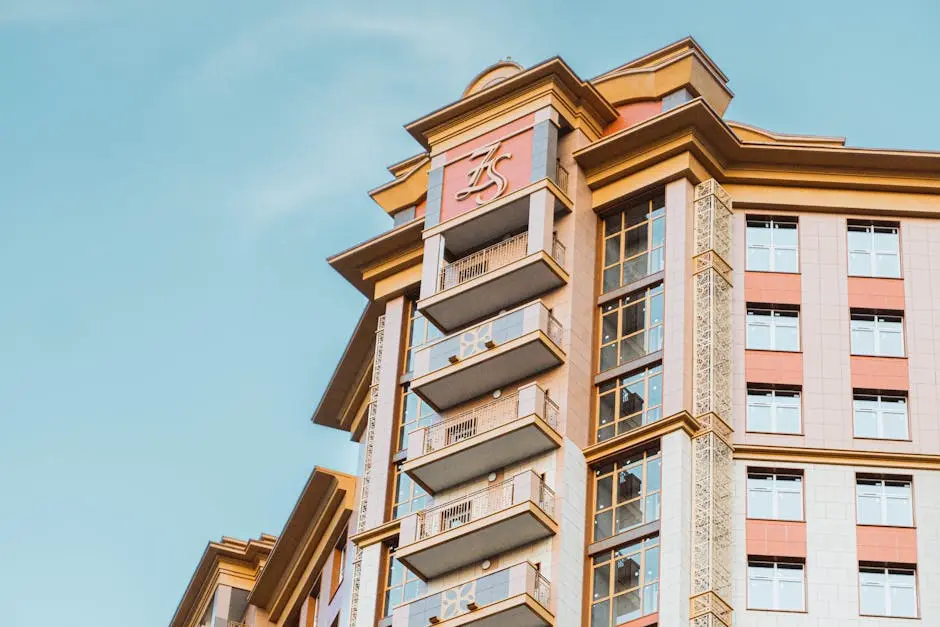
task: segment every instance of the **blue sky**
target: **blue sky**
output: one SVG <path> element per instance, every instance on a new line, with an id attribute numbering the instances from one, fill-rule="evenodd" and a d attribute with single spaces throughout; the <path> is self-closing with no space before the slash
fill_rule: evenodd
<path id="1" fill-rule="evenodd" d="M 0 427 L 0 599 L 5 627 L 64 624 L 74 627 L 157 626 L 167 624 L 207 539 L 278 532 L 313 464 L 354 471 L 356 453 L 346 434 L 312 426 L 309 419 L 364 302 L 324 262 L 325 257 L 389 227 L 389 220 L 365 193 L 388 177 L 383 167 L 418 150 L 401 125 L 457 97 L 476 71 L 506 55 L 529 65 L 559 53 L 585 78 L 692 33 L 728 75 L 736 95 L 727 117 L 785 132 L 845 135 L 851 145 L 939 150 L 940 128 L 935 119 L 940 87 L 928 77 L 940 63 L 940 6 L 935 2 L 674 2 L 666 15 L 630 2 L 596 2 L 584 13 L 571 2 L 345 2 L 221 0 L 0 0 Z"/>

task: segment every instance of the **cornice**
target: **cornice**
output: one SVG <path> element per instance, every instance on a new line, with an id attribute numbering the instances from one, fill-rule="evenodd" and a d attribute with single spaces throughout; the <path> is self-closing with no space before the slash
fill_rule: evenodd
<path id="1" fill-rule="evenodd" d="M 430 168 L 430 157 L 426 154 L 421 154 L 402 163 L 402 168 L 396 169 L 394 173 L 395 179 L 369 191 L 370 197 L 390 215 L 402 209 L 418 204 L 426 195 L 428 183 L 428 175 Z"/>
<path id="2" fill-rule="evenodd" d="M 734 459 L 750 461 L 808 463 L 832 465 L 864 466 L 868 467 L 925 470 L 940 470 L 940 455 L 889 452 L 885 451 L 869 451 L 787 447 L 745 444 L 735 444 L 733 455 Z"/>
<path id="3" fill-rule="evenodd" d="M 595 444 L 582 450 L 588 466 L 603 462 L 622 453 L 646 444 L 651 443 L 675 431 L 684 431 L 691 437 L 700 432 L 701 426 L 687 411 L 682 411 L 657 421 L 650 423 L 632 431 Z"/>
<path id="4" fill-rule="evenodd" d="M 355 535 L 350 539 L 360 548 L 364 548 L 376 544 L 387 541 L 399 535 L 401 522 L 399 518 L 384 523 Z"/>
<path id="5" fill-rule="evenodd" d="M 366 280 L 362 274 L 367 268 L 399 256 L 405 251 L 418 245 L 422 245 L 422 232 L 424 225 L 424 217 L 410 221 L 328 258 L 327 262 L 350 283 L 369 299 L 373 300 L 375 280 Z"/>

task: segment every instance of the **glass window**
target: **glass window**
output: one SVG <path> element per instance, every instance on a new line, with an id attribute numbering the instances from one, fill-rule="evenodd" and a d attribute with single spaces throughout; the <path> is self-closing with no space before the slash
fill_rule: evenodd
<path id="1" fill-rule="evenodd" d="M 795 473 L 750 471 L 747 477 L 747 517 L 753 519 L 794 520 L 803 520 L 803 497 L 802 492 L 803 478 L 801 474 Z"/>
<path id="2" fill-rule="evenodd" d="M 800 350 L 799 331 L 799 310 L 754 308 L 748 307 L 747 312 L 746 339 L 746 349 L 754 349 L 796 352 Z"/>
<path id="3" fill-rule="evenodd" d="M 899 236 L 899 229 L 897 225 L 856 222 L 849 222 L 848 227 L 849 275 L 860 276 L 894 278 L 900 278 Z"/>
<path id="4" fill-rule="evenodd" d="M 429 500 L 427 493 L 418 485 L 412 481 L 409 476 L 401 471 L 401 465 L 397 464 L 395 470 L 395 491 L 393 497 L 394 499 L 392 511 L 392 517 L 396 519 L 421 510 L 423 509 Z"/>
<path id="5" fill-rule="evenodd" d="M 755 387 L 748 387 L 747 395 L 746 429 L 750 432 L 757 432 L 791 434 L 801 434 L 801 395 L 799 390 L 767 389 Z"/>
<path id="6" fill-rule="evenodd" d="M 663 345 L 663 284 L 628 295 L 603 306 L 602 313 L 599 371 L 604 371 L 662 349 Z"/>
<path id="7" fill-rule="evenodd" d="M 859 576 L 860 600 L 860 614 L 867 615 L 901 617 L 917 617 L 916 577 L 914 568 L 886 568 L 861 566 Z"/>
<path id="8" fill-rule="evenodd" d="M 593 556 L 591 627 L 613 627 L 658 611 L 659 547 L 658 536 L 638 541 L 625 546 Z"/>
<path id="9" fill-rule="evenodd" d="M 642 202 L 628 209 L 609 216 L 604 219 L 604 252 L 602 278 L 602 293 L 633 282 L 664 269 L 665 196 L 659 196 L 651 200 Z"/>
<path id="10" fill-rule="evenodd" d="M 769 218 L 747 217 L 746 242 L 747 251 L 746 270 L 794 273 L 798 272 L 798 223 L 796 218 L 782 217 Z"/>
<path id="11" fill-rule="evenodd" d="M 767 562 L 750 560 L 748 564 L 748 594 L 747 605 L 749 609 L 759 609 L 793 611 L 803 611 L 805 607 L 804 594 L 805 590 L 804 579 L 804 567 L 803 563 L 777 562 Z"/>
<path id="12" fill-rule="evenodd" d="M 904 478 L 885 479 L 858 477 L 856 483 L 858 525 L 875 525 L 909 527 L 913 526 L 912 491 L 912 484 L 910 479 Z"/>
<path id="13" fill-rule="evenodd" d="M 401 604 L 410 602 L 425 594 L 428 586 L 395 558 L 395 547 L 388 549 L 385 592 L 384 599 L 384 617 L 391 616 L 394 608 Z"/>
<path id="14" fill-rule="evenodd" d="M 597 413 L 598 419 L 596 441 L 603 441 L 656 421 L 662 418 L 662 365 L 651 368 L 644 369 L 617 379 L 601 384 L 598 389 L 598 406 Z"/>
<path id="15" fill-rule="evenodd" d="M 894 395 L 868 394 L 855 392 L 853 399 L 854 429 L 854 437 L 867 438 L 904 440 L 909 439 L 908 430 L 907 397 L 899 393 Z"/>
<path id="16" fill-rule="evenodd" d="M 853 311 L 851 315 L 851 340 L 852 354 L 859 355 L 888 356 L 904 356 L 903 317 L 899 315 L 881 315 Z"/>
<path id="17" fill-rule="evenodd" d="M 440 420 L 439 415 L 424 401 L 411 391 L 407 383 L 402 389 L 403 397 L 398 436 L 398 450 L 404 450 L 407 446 L 408 435 L 415 430 L 426 427 Z"/>
<path id="18" fill-rule="evenodd" d="M 405 372 L 411 372 L 413 369 L 413 356 L 415 349 L 442 336 L 441 331 L 427 320 L 417 309 L 414 301 L 409 301 L 409 318 L 408 331 L 405 360 Z"/>
<path id="19" fill-rule="evenodd" d="M 595 470 L 594 541 L 598 541 L 660 518 L 661 462 L 660 450 L 655 448 L 633 454 L 614 462 L 606 464 Z"/>

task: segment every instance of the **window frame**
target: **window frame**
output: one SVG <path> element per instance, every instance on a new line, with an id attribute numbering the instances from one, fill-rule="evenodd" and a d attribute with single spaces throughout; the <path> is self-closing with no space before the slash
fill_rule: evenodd
<path id="1" fill-rule="evenodd" d="M 765 611 L 799 613 L 807 613 L 807 599 L 806 566 L 805 561 L 793 561 L 748 557 L 747 562 L 747 576 L 746 609 L 750 611 Z M 780 581 L 796 581 L 792 579 L 784 579 L 777 576 L 781 569 L 781 565 L 785 566 L 782 570 L 798 570 L 793 566 L 799 566 L 802 597 L 801 609 L 779 608 L 779 588 L 777 584 Z M 752 583 L 753 579 L 751 569 L 755 567 L 768 567 L 773 566 L 773 576 L 769 579 L 773 585 L 773 591 L 774 607 L 753 607 L 752 602 Z"/>
<path id="2" fill-rule="evenodd" d="M 913 477 L 905 475 L 884 475 L 880 476 L 861 474 L 856 474 L 855 486 L 856 525 L 861 526 L 866 526 L 900 528 L 916 528 L 913 485 Z M 879 521 L 862 520 L 862 513 L 863 509 L 861 503 L 863 496 L 878 499 L 880 515 Z M 890 518 L 889 509 L 892 501 L 906 501 L 904 511 L 911 524 L 895 524 L 888 522 Z M 906 498 L 901 499 L 888 493 L 888 487 L 898 487 L 899 484 L 906 485 L 907 491 Z M 863 495 L 862 489 L 863 481 L 867 487 L 868 494 Z"/>
<path id="3" fill-rule="evenodd" d="M 417 302 L 413 299 L 407 299 L 408 309 L 404 332 L 405 340 L 402 361 L 402 372 L 409 375 L 413 370 L 412 360 L 415 351 L 423 346 L 444 336 L 444 334 L 426 318 L 421 313 L 417 308 Z M 420 328 L 420 333 L 415 332 Z"/>
<path id="4" fill-rule="evenodd" d="M 662 569 L 661 542 L 658 534 L 635 540 L 591 556 L 589 565 L 590 591 L 588 619 L 588 625 L 594 627 L 594 614 L 596 606 L 607 603 L 608 608 L 606 626 L 611 627 L 625 623 L 615 616 L 615 600 L 636 590 L 639 596 L 640 604 L 639 615 L 626 621 L 635 620 L 659 611 L 659 598 Z M 637 586 L 616 592 L 616 563 L 618 559 L 626 559 L 639 554 L 639 576 Z M 602 568 L 607 568 L 607 594 L 599 597 L 596 587 L 598 582 L 597 572 Z M 647 580 L 648 555 L 652 551 L 656 551 L 656 578 Z M 646 588 L 655 587 L 655 607 L 646 608 Z M 625 552 L 619 557 L 615 554 L 619 551 L 626 551 L 636 546 L 631 552 Z M 605 561 L 597 561 L 601 556 L 607 556 Z"/>
<path id="5" fill-rule="evenodd" d="M 867 391 L 855 389 L 852 396 L 853 422 L 853 437 L 857 439 L 885 440 L 890 441 L 911 441 L 909 398 L 907 392 L 897 391 Z M 888 437 L 884 435 L 885 431 L 884 419 L 886 415 L 897 415 L 901 412 L 889 411 L 892 405 L 886 403 L 886 399 L 896 399 L 894 405 L 903 405 L 904 425 L 905 432 L 903 438 Z M 876 435 L 860 435 L 858 429 L 859 419 L 859 413 L 873 413 L 876 430 Z M 874 411 L 859 407 L 859 403 L 876 403 Z"/>
<path id="6" fill-rule="evenodd" d="M 400 408 L 398 414 L 398 426 L 396 435 L 397 445 L 397 451 L 401 452 L 407 449 L 408 436 L 414 431 L 427 427 L 441 420 L 441 416 L 429 404 L 414 393 L 410 388 L 410 382 L 401 386 Z M 409 405 L 409 398 L 415 399 L 416 417 L 405 416 Z"/>
<path id="7" fill-rule="evenodd" d="M 859 616 L 915 619 L 920 618 L 920 610 L 917 568 L 912 565 L 884 566 L 861 563 L 859 567 L 858 587 L 859 601 Z M 893 575 L 908 575 L 912 580 L 909 586 L 902 586 L 913 591 L 914 611 L 913 615 L 891 614 L 891 600 L 892 596 L 891 591 L 897 587 L 890 584 L 889 577 Z M 887 613 L 881 614 L 871 613 L 863 611 L 863 591 L 867 588 L 874 588 L 876 585 L 863 583 L 863 573 L 872 574 L 880 574 L 884 576 L 883 586 L 877 586 L 883 588 L 883 602 Z"/>
<path id="8" fill-rule="evenodd" d="M 427 593 L 427 584 L 395 558 L 396 545 L 390 545 L 386 547 L 384 579 L 382 589 L 382 613 L 381 618 L 391 617 L 395 608 L 420 598 Z M 389 608 L 389 593 L 394 589 L 401 589 L 400 601 Z M 392 575 L 396 562 L 402 571 L 402 578 L 400 583 L 392 586 Z M 415 595 L 408 599 L 406 593 L 407 586 L 417 581 Z"/>
<path id="9" fill-rule="evenodd" d="M 401 470 L 403 462 L 393 464 L 393 469 L 394 479 L 392 483 L 392 490 L 389 499 L 391 503 L 390 510 L 390 516 L 392 520 L 397 520 L 413 513 L 423 510 L 428 504 L 428 502 L 431 498 L 429 494 L 409 476 Z M 398 500 L 400 484 L 403 477 L 410 483 L 409 498 L 405 500 Z M 399 512 L 399 507 L 408 502 L 408 510 Z M 420 499 L 420 507 L 416 508 L 414 503 Z"/>
<path id="10" fill-rule="evenodd" d="M 604 294 L 635 282 L 663 270 L 665 266 L 665 212 L 666 212 L 664 191 L 643 201 L 631 203 L 630 205 L 609 213 L 600 218 L 599 273 L 599 293 Z M 646 246 L 644 250 L 627 258 L 625 254 L 629 233 L 646 227 L 647 237 Z M 624 265 L 643 256 L 647 256 L 646 273 L 640 276 L 625 282 L 624 277 Z M 627 218 L 631 211 L 639 208 L 646 205 L 645 220 L 629 223 Z M 614 239 L 618 240 L 617 247 L 618 251 L 616 260 L 609 261 L 607 257 L 608 242 Z M 605 274 L 617 267 L 617 275 L 619 279 L 616 285 L 605 287 Z M 616 216 L 620 217 L 619 229 L 608 232 L 608 221 Z M 655 230 L 662 230 L 662 241 L 658 243 L 654 241 Z M 654 257 L 660 260 L 658 268 L 652 269 Z"/>
<path id="11" fill-rule="evenodd" d="M 600 306 L 598 332 L 598 346 L 597 367 L 599 374 L 625 365 L 663 349 L 665 317 L 665 303 L 664 284 L 661 282 L 608 301 Z M 625 313 L 628 309 L 640 306 L 644 307 L 644 320 L 643 327 L 627 335 L 623 334 Z M 624 341 L 643 335 L 643 353 L 625 360 L 623 353 Z M 605 341 L 605 321 L 611 318 L 615 321 L 616 331 L 612 339 Z M 607 367 L 603 366 L 603 357 L 605 349 L 614 347 L 615 362 Z M 660 317 L 658 321 L 653 320 L 655 305 L 659 307 Z M 656 331 L 658 331 L 658 345 L 651 342 L 651 338 L 657 338 Z"/>
<path id="12" fill-rule="evenodd" d="M 631 371 L 621 376 L 617 376 L 595 385 L 595 413 L 593 439 L 595 443 L 611 439 L 662 419 L 663 395 L 663 370 L 661 362 Z M 644 388 L 643 407 L 640 411 L 620 416 L 624 390 L 642 380 Z M 612 395 L 614 400 L 611 421 L 601 425 L 602 411 L 602 404 L 608 395 Z M 649 402 L 656 378 L 658 378 L 658 403 L 651 405 Z M 621 423 L 634 422 L 639 416 L 640 425 L 623 431 L 618 430 Z M 600 431 L 613 426 L 613 433 L 609 437 L 599 438 Z"/>
<path id="13" fill-rule="evenodd" d="M 803 435 L 802 408 L 802 389 L 777 387 L 757 384 L 751 384 L 746 386 L 746 410 L 745 417 L 746 423 L 745 432 L 750 433 L 761 433 L 779 435 Z M 770 402 L 768 404 L 770 410 L 771 430 L 760 430 L 752 427 L 751 418 L 751 409 L 756 403 L 752 402 L 752 397 L 757 398 L 765 395 L 769 393 Z M 784 407 L 791 407 L 796 406 L 799 427 L 797 431 L 783 431 L 778 428 L 778 410 Z M 796 402 L 792 405 L 778 402 L 777 398 L 789 398 L 796 397 Z"/>
<path id="14" fill-rule="evenodd" d="M 591 542 L 595 543 L 608 540 L 620 534 L 628 532 L 641 526 L 661 519 L 662 513 L 662 450 L 658 445 L 622 455 L 617 459 L 593 469 L 591 509 Z M 620 483 L 618 478 L 621 473 L 633 474 L 628 471 L 641 467 L 641 488 L 638 496 L 621 501 L 619 491 Z M 617 512 L 626 507 L 638 502 L 641 512 L 641 521 L 622 530 L 617 531 Z M 610 505 L 598 509 L 599 483 L 610 478 Z M 610 512 L 609 534 L 602 537 L 597 536 L 598 516 Z M 650 467 L 658 468 L 658 488 L 650 490 Z M 657 515 L 653 518 L 648 517 L 650 503 L 655 503 Z"/>
<path id="15" fill-rule="evenodd" d="M 803 472 L 799 469 L 771 469 L 748 467 L 746 471 L 746 497 L 745 501 L 746 519 L 751 520 L 769 520 L 789 522 L 805 522 L 805 478 Z M 758 476 L 771 478 L 771 484 L 769 490 L 771 501 L 771 516 L 756 516 L 752 509 L 751 498 L 752 491 L 764 491 L 752 487 L 752 478 L 756 479 Z M 785 518 L 780 516 L 780 508 L 781 495 L 798 493 L 799 499 L 799 516 L 795 518 Z M 799 482 L 793 482 L 800 487 L 797 491 L 784 489 L 789 485 L 786 480 L 778 479 L 778 477 L 796 478 Z"/>
<path id="16" fill-rule="evenodd" d="M 849 277 L 859 277 L 897 279 L 903 278 L 903 272 L 901 254 L 900 229 L 900 223 L 890 222 L 881 222 L 861 220 L 848 220 L 846 227 L 847 273 Z M 875 248 L 875 234 L 878 229 L 894 231 L 896 245 L 893 250 Z M 897 275 L 887 275 L 877 274 L 877 260 L 879 255 L 890 255 L 896 257 Z M 869 274 L 858 274 L 852 271 L 852 254 L 867 255 Z M 852 248 L 850 232 L 867 234 L 869 242 L 869 248 Z"/>
<path id="17" fill-rule="evenodd" d="M 881 312 L 858 309 L 851 309 L 850 314 L 850 348 L 852 356 L 865 356 L 899 358 L 907 357 L 906 346 L 905 317 L 902 312 Z M 901 354 L 886 354 L 881 351 L 882 336 L 888 334 L 900 334 Z M 860 348 L 856 346 L 856 332 L 871 331 L 873 352 L 859 352 Z M 861 324 L 857 325 L 856 323 L 868 323 L 872 324 L 870 329 L 860 328 Z M 898 331 L 883 326 L 887 324 L 897 324 Z"/>
<path id="18" fill-rule="evenodd" d="M 800 274 L 799 233 L 799 221 L 797 216 L 783 216 L 779 215 L 769 216 L 747 215 L 745 221 L 745 240 L 746 244 L 745 261 L 745 270 L 749 272 L 763 272 L 793 274 Z M 767 224 L 769 235 L 770 244 L 766 245 L 752 243 L 749 238 L 752 228 L 759 228 L 751 225 L 758 222 Z M 792 251 L 795 255 L 795 270 L 780 270 L 775 267 L 777 250 Z M 794 245 L 775 243 L 775 235 L 780 228 L 780 225 L 791 225 L 796 232 L 797 243 Z M 764 269 L 750 267 L 750 253 L 752 249 L 768 250 L 768 268 Z"/>
<path id="19" fill-rule="evenodd" d="M 801 339 L 801 320 L 799 308 L 784 307 L 777 305 L 747 304 L 746 309 L 746 326 L 745 330 L 746 350 L 758 350 L 780 352 L 800 353 L 802 348 Z M 751 335 L 750 330 L 753 324 L 769 327 L 770 347 L 757 347 L 751 346 L 750 339 Z M 777 338 L 777 328 L 794 328 L 796 332 L 796 348 L 779 348 L 780 342 Z M 790 319 L 795 317 L 795 324 L 780 324 L 777 319 Z M 758 316 L 768 322 L 755 322 Z"/>

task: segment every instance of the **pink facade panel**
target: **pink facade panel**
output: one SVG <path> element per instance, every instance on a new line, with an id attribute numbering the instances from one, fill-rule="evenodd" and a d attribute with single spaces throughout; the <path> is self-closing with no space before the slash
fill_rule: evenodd
<path id="1" fill-rule="evenodd" d="M 903 311 L 905 308 L 904 280 L 899 279 L 891 279 L 864 277 L 848 277 L 848 285 L 849 307 L 854 308 L 877 309 Z"/>
<path id="2" fill-rule="evenodd" d="M 868 562 L 882 562 L 900 564 L 917 564 L 917 538 L 916 529 L 908 528 L 873 526 L 857 526 L 857 535 L 858 560 Z"/>
<path id="3" fill-rule="evenodd" d="M 910 386 L 908 372 L 908 360 L 904 358 L 880 357 L 853 355 L 851 359 L 851 376 L 852 388 L 857 389 L 908 390 Z"/>
<path id="4" fill-rule="evenodd" d="M 749 556 L 756 556 L 802 558 L 807 557 L 806 542 L 806 522 L 748 519 L 746 523 L 746 551 Z"/>
<path id="5" fill-rule="evenodd" d="M 752 272 L 745 272 L 745 300 L 750 303 L 766 303 L 799 305 L 802 300 L 801 275 L 792 273 Z"/>
<path id="6" fill-rule="evenodd" d="M 774 351 L 748 350 L 745 353 L 745 364 L 746 382 L 751 383 L 801 385 L 803 381 L 803 364 L 802 353 Z"/>

